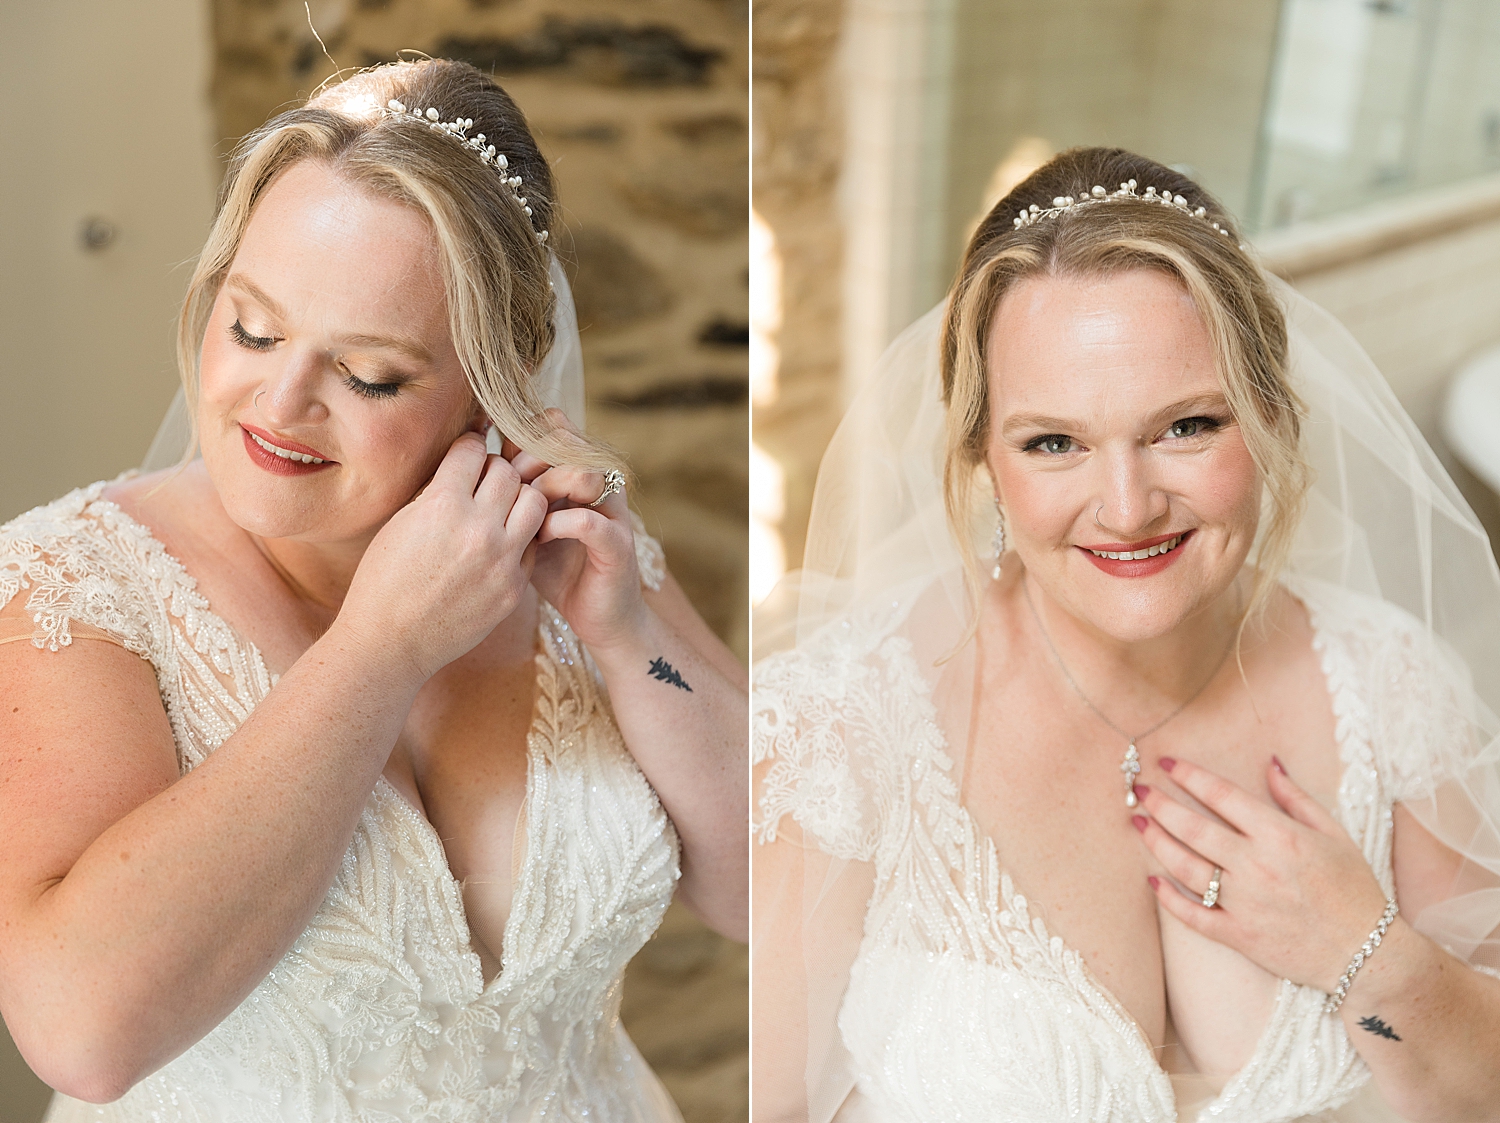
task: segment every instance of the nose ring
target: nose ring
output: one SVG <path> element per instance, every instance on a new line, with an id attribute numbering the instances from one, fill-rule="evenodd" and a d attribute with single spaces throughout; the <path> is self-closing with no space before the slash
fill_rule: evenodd
<path id="1" fill-rule="evenodd" d="M 1102 511 L 1102 503 L 1096 510 L 1094 517 L 1094 520 L 1097 526 L 1101 529 L 1105 529 L 1098 516 L 1099 512 Z"/>
<path id="2" fill-rule="evenodd" d="M 266 392 L 263 388 L 255 394 L 252 399 L 252 408 L 258 408 L 258 398 Z"/>

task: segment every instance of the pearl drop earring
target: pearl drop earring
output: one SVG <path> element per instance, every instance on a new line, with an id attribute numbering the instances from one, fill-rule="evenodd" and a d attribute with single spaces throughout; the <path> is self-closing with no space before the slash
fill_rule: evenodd
<path id="1" fill-rule="evenodd" d="M 998 580 L 1001 575 L 1001 562 L 1006 543 L 1005 521 L 1000 499 L 996 496 L 995 503 L 997 515 L 997 524 L 994 535 L 993 542 L 994 564 L 992 572 L 992 579 Z"/>

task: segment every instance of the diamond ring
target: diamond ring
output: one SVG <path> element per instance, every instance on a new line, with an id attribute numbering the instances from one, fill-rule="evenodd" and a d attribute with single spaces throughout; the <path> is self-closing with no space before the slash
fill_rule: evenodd
<path id="1" fill-rule="evenodd" d="M 1219 867 L 1215 866 L 1206 891 L 1202 896 L 1201 903 L 1206 908 L 1213 908 L 1217 906 L 1217 902 L 1220 891 L 1221 881 L 1223 870 Z"/>
<path id="2" fill-rule="evenodd" d="M 587 506 L 591 508 L 597 508 L 611 496 L 624 491 L 625 477 L 622 471 L 615 469 L 611 469 L 604 474 L 604 487 L 597 499 Z"/>

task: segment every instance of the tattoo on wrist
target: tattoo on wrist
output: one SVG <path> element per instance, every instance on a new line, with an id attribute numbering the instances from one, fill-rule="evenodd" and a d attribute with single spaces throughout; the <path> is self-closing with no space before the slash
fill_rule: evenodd
<path id="1" fill-rule="evenodd" d="M 1376 1035 L 1395 1041 L 1402 1041 L 1401 1037 L 1380 1018 L 1372 1015 L 1361 1019 L 1358 1024 L 1362 1028 Z"/>
<path id="2" fill-rule="evenodd" d="M 650 675 L 656 679 L 670 684 L 688 692 L 692 692 L 692 688 L 682 677 L 678 671 L 674 668 L 663 657 L 657 657 L 651 661 L 648 671 Z"/>

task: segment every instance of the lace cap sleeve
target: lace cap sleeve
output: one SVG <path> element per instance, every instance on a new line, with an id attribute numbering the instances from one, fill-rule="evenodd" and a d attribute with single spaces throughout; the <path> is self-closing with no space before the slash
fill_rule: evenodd
<path id="1" fill-rule="evenodd" d="M 1474 727 L 1460 700 L 1468 695 L 1459 663 L 1415 616 L 1388 602 L 1319 583 L 1303 583 L 1312 598 L 1303 597 L 1313 611 L 1325 672 L 1329 675 L 1337 720 L 1367 752 L 1391 803 L 1427 798 L 1443 783 L 1465 773 L 1473 747 Z"/>
<path id="2" fill-rule="evenodd" d="M 3 630 L 12 640 L 29 625 L 29 640 L 35 647 L 55 651 L 70 645 L 75 638 L 107 639 L 147 659 L 152 652 L 147 593 L 134 578 L 135 565 L 105 523 L 87 508 L 105 485 L 97 484 L 30 511 L 0 527 L 0 612 L 7 620 Z"/>
<path id="3" fill-rule="evenodd" d="M 943 811 L 956 795 L 951 762 L 926 683 L 905 636 L 860 636 L 854 630 L 848 640 L 833 634 L 821 642 L 765 659 L 755 668 L 752 701 L 752 762 L 760 774 L 755 829 L 761 843 L 773 842 L 785 828 L 788 815 L 806 840 L 832 857 L 870 861 L 884 841 L 897 840 L 913 814 L 926 814 L 936 835 L 948 838 L 953 825 Z"/>
<path id="4" fill-rule="evenodd" d="M 647 533 L 643 521 L 635 511 L 631 510 L 629 514 L 634 535 L 636 558 L 642 585 L 654 592 L 659 591 L 665 576 L 665 558 L 663 549 L 659 541 Z"/>
<path id="5" fill-rule="evenodd" d="M 1395 802 L 1430 797 L 1439 786 L 1466 773 L 1476 731 L 1459 700 L 1469 694 L 1459 686 L 1462 675 L 1449 653 L 1416 620 L 1408 617 L 1394 627 L 1373 677 L 1372 692 L 1376 698 L 1376 759 Z"/>
<path id="6" fill-rule="evenodd" d="M 861 671 L 857 662 L 837 666 L 796 651 L 764 660 L 756 667 L 751 701 L 752 763 L 760 777 L 754 829 L 762 845 L 789 833 L 783 820 L 789 815 L 806 841 L 834 857 L 869 860 L 873 855 L 873 825 L 849 749 L 851 686 Z"/>

